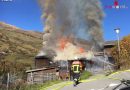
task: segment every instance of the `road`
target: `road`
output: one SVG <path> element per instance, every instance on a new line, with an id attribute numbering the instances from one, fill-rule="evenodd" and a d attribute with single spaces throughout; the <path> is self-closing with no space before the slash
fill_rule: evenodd
<path id="1" fill-rule="evenodd" d="M 113 74 L 107 77 L 103 76 L 99 78 L 91 77 L 89 81 L 87 82 L 88 81 L 81 83 L 75 87 L 71 84 L 71 85 L 66 86 L 59 90 L 104 90 L 102 89 L 107 90 L 113 90 L 111 89 L 115 87 L 106 87 L 109 85 L 113 83 L 114 84 L 119 84 L 120 83 L 119 79 L 129 79 L 130 81 L 130 70 L 126 71 L 125 71 Z M 94 78 L 96 79 L 93 79 Z"/>

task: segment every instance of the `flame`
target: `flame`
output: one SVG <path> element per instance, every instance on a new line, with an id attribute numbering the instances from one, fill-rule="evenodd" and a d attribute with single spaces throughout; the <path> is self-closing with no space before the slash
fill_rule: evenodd
<path id="1" fill-rule="evenodd" d="M 83 48 L 79 48 L 79 53 L 84 53 L 85 51 Z"/>
<path id="2" fill-rule="evenodd" d="M 59 44 L 59 49 L 62 50 L 63 50 L 68 47 L 67 44 L 72 42 L 71 41 L 71 40 L 68 39 L 70 38 L 66 38 L 64 37 L 60 39 Z M 84 53 L 86 51 L 81 47 L 77 47 L 76 45 L 77 49 L 76 51 L 78 51 L 74 53 Z"/>
<path id="3" fill-rule="evenodd" d="M 61 40 L 60 38 L 59 45 L 60 50 L 65 50 L 63 49 L 67 46 L 66 45 L 68 42 L 67 38 L 62 38 Z"/>

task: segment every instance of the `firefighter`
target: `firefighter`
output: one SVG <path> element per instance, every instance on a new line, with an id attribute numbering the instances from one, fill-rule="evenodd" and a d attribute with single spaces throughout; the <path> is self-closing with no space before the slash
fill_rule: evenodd
<path id="1" fill-rule="evenodd" d="M 79 83 L 80 75 L 82 68 L 80 64 L 72 64 L 71 69 L 74 82 L 74 86 L 78 84 Z"/>

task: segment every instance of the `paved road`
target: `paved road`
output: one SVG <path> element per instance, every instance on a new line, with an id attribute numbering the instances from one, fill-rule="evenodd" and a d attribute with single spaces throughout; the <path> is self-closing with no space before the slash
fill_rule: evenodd
<path id="1" fill-rule="evenodd" d="M 130 69 L 129 71 L 121 72 L 113 74 L 108 77 L 103 76 L 105 77 L 95 78 L 93 81 L 92 77 L 93 78 L 92 76 L 89 82 L 79 83 L 81 84 L 77 85 L 77 87 L 73 87 L 73 85 L 72 84 L 64 87 L 61 89 L 59 90 L 104 90 L 102 89 L 107 90 L 113 90 L 111 89 L 115 87 L 106 87 L 109 85 L 113 83 L 115 84 L 119 84 L 120 83 L 119 79 L 129 79 L 130 81 Z"/>

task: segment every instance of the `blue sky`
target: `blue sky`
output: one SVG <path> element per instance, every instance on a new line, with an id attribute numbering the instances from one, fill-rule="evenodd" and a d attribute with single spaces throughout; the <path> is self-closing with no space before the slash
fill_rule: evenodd
<path id="1" fill-rule="evenodd" d="M 0 21 L 16 26 L 25 30 L 31 30 L 38 31 L 42 32 L 43 30 L 44 25 L 41 18 L 42 11 L 37 1 L 38 0 L 13 0 L 8 2 L 4 2 L 1 0 L 0 1 Z M 124 5 L 128 7 L 127 9 L 114 9 L 106 8 L 106 6 L 110 6 L 113 5 L 114 1 L 115 0 L 100 0 L 102 4 L 103 9 L 105 16 L 103 21 L 103 25 L 104 39 L 107 40 L 116 40 L 116 35 L 114 29 L 119 27 L 121 30 L 120 34 L 120 38 L 129 34 L 130 34 L 130 22 L 129 24 L 130 18 L 130 1 L 128 0 L 117 0 L 119 1 L 119 5 Z"/>

